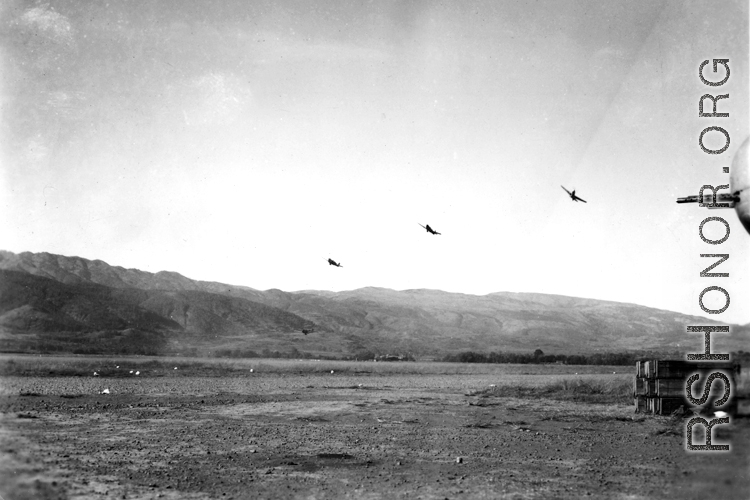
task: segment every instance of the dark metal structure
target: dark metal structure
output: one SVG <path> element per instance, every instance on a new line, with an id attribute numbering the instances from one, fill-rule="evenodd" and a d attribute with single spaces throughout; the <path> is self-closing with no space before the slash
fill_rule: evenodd
<path id="1" fill-rule="evenodd" d="M 682 407 L 684 410 L 693 409 L 709 411 L 713 411 L 712 400 L 700 407 L 693 406 L 686 398 L 686 383 L 690 376 L 697 373 L 701 375 L 700 379 L 694 384 L 693 394 L 701 394 L 703 385 L 711 373 L 719 371 L 727 375 L 732 385 L 732 391 L 736 391 L 734 380 L 740 375 L 740 365 L 732 362 L 690 362 L 683 360 L 656 360 L 636 361 L 636 373 L 633 383 L 633 391 L 635 411 L 639 413 L 649 413 L 661 415 L 668 415 Z M 719 409 L 731 414 L 735 414 L 737 410 L 737 397 L 733 397 Z"/>

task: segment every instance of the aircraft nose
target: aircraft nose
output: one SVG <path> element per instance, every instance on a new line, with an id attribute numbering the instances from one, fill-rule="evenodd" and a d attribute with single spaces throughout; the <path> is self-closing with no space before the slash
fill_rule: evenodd
<path id="1" fill-rule="evenodd" d="M 750 146 L 750 138 L 747 138 L 737 151 L 732 163 L 730 175 L 730 188 L 732 193 L 740 192 L 739 196 L 739 200 L 735 205 L 735 210 L 739 219 L 748 233 L 750 234 L 750 153 L 748 150 Z"/>

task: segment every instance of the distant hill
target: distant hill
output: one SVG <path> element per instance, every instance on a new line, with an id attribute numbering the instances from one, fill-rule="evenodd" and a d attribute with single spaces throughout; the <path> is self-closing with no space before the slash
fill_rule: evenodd
<path id="1" fill-rule="evenodd" d="M 253 346 L 262 349 L 276 346 L 275 337 L 315 327 L 309 321 L 280 309 L 241 298 L 193 290 L 148 290 L 130 287 L 116 288 L 83 281 L 73 285 L 18 271 L 0 270 L 0 349 L 22 351 L 32 347 L 41 349 L 86 351 L 87 347 L 98 352 L 132 352 L 149 353 L 180 352 L 192 348 L 200 348 L 202 352 L 209 352 L 219 346 L 248 349 L 247 341 L 254 338 Z"/>
<path id="2" fill-rule="evenodd" d="M 77 257 L 68 257 L 44 252 L 40 253 L 25 252 L 18 254 L 0 250 L 0 269 L 12 270 L 52 279 L 61 283 L 77 285 L 78 284 L 93 283 L 115 288 L 135 288 L 147 290 L 202 291 L 215 293 L 238 292 L 245 298 L 250 299 L 263 296 L 261 292 L 248 287 L 241 287 L 212 282 L 205 282 L 192 280 L 175 272 L 162 271 L 157 273 L 150 273 L 135 269 L 128 269 L 118 266 L 112 266 L 100 260 L 90 260 Z"/>
<path id="3" fill-rule="evenodd" d="M 530 352 L 540 347 L 545 353 L 584 354 L 599 352 L 657 350 L 700 352 L 701 337 L 684 331 L 687 324 L 717 324 L 709 319 L 629 304 L 545 294 L 503 292 L 480 296 L 429 290 L 398 291 L 370 287 L 345 292 L 309 291 L 291 293 L 275 289 L 262 291 L 247 287 L 193 280 L 174 272 L 152 273 L 108 265 L 104 262 L 44 253 L 0 253 L 0 349 L 11 350 L 32 344 L 41 348 L 49 342 L 61 349 L 65 342 L 90 345 L 91 339 L 127 331 L 142 343 L 144 338 L 161 339 L 147 344 L 159 352 L 183 352 L 191 349 L 204 353 L 221 350 L 238 352 L 272 350 L 349 355 L 363 351 L 436 357 L 465 350 L 479 351 Z M 750 339 L 749 326 L 735 326 L 731 335 L 714 335 L 716 349 L 731 350 L 745 349 Z M 127 341 L 110 344 L 121 350 Z M 313 330 L 305 336 L 301 330 Z"/>
<path id="4" fill-rule="evenodd" d="M 383 345 L 404 351 L 439 352 L 461 350 L 530 352 L 539 347 L 546 353 L 562 353 L 566 354 L 639 350 L 700 351 L 702 340 L 698 334 L 686 334 L 685 326 L 689 324 L 718 324 L 705 318 L 630 304 L 545 294 L 503 292 L 480 296 L 451 293 L 435 290 L 413 290 L 397 291 L 379 288 L 364 288 L 335 294 L 310 291 L 293 295 L 295 299 L 286 309 L 304 317 L 315 315 L 316 322 L 330 329 L 359 330 L 363 334 L 376 335 Z M 750 329 L 736 326 L 731 335 L 715 335 L 714 346 L 732 350 L 747 349 Z M 322 310 L 333 313 L 326 318 Z M 343 316 L 347 324 L 338 319 Z"/>

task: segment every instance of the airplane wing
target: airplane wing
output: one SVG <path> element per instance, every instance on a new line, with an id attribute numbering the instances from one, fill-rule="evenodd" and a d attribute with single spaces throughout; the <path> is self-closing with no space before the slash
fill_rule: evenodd
<path id="1" fill-rule="evenodd" d="M 576 199 L 585 203 L 587 203 L 586 201 L 581 198 L 577 196 L 575 196 Z"/>
<path id="2" fill-rule="evenodd" d="M 561 185 L 562 188 L 570 195 L 572 195 L 572 193 L 565 188 L 563 188 L 565 187 Z"/>

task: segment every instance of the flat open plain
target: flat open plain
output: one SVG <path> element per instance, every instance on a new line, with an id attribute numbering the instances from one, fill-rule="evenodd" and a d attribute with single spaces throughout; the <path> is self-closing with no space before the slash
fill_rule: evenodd
<path id="1" fill-rule="evenodd" d="M 364 498 L 442 499 L 447 498 L 615 498 L 750 499 L 750 420 L 745 418 L 714 430 L 714 443 L 731 443 L 732 452 L 711 454 L 687 453 L 684 446 L 684 420 L 635 414 L 631 404 L 586 402 L 518 390 L 543 388 L 551 382 L 569 385 L 591 383 L 618 386 L 631 382 L 632 373 L 624 367 L 544 367 L 513 365 L 396 364 L 370 363 L 301 362 L 299 371 L 293 363 L 252 362 L 221 376 L 214 370 L 192 370 L 183 360 L 177 371 L 161 362 L 156 368 L 141 364 L 139 377 L 129 373 L 128 361 L 101 359 L 99 375 L 59 376 L 4 375 L 0 389 L 0 493 L 4 499 L 113 498 L 203 499 L 208 498 Z"/>

